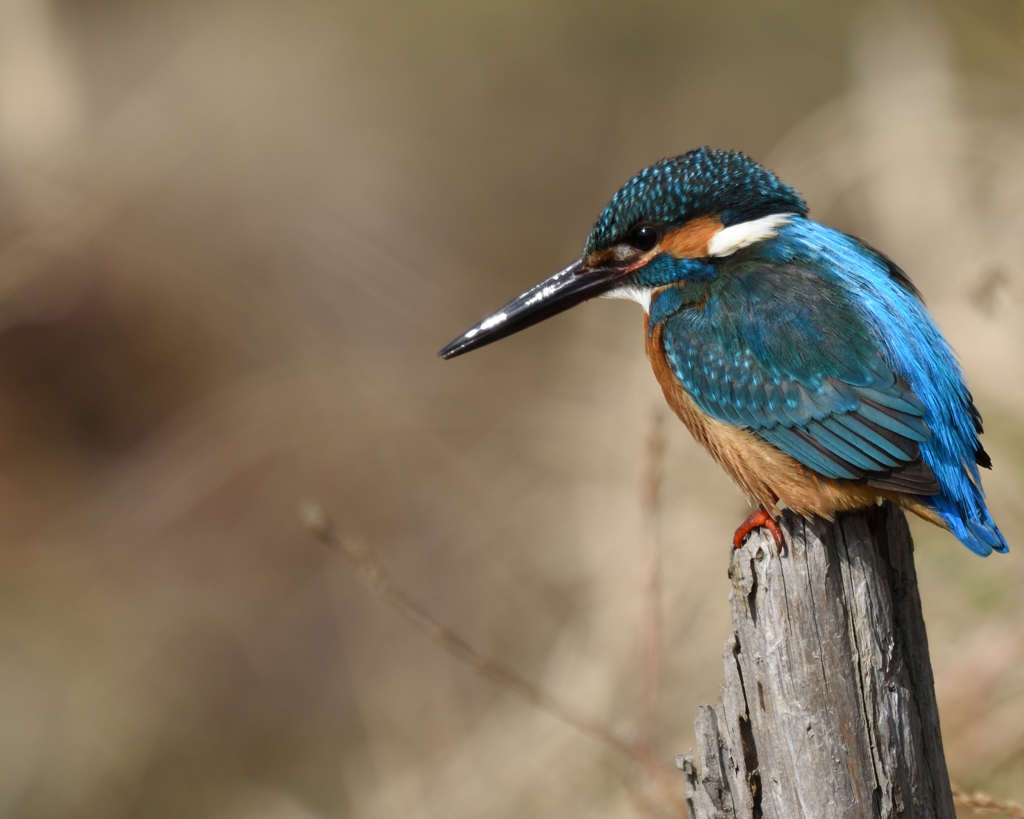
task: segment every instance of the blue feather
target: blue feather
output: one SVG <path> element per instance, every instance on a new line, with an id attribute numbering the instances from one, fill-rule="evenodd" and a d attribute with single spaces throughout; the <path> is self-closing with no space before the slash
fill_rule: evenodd
<path id="1" fill-rule="evenodd" d="M 869 472 L 875 472 L 884 470 L 883 464 L 876 461 L 863 450 L 859 449 L 848 441 L 832 432 L 819 421 L 813 421 L 804 428 L 811 437 L 829 451 L 841 456 L 846 462 Z"/>
<path id="2" fill-rule="evenodd" d="M 828 419 L 830 423 L 839 424 L 855 435 L 859 436 L 866 444 L 875 446 L 887 453 L 895 460 L 891 465 L 904 461 L 913 460 L 919 449 L 910 442 L 907 442 L 901 447 L 870 428 L 853 414 L 848 413 Z"/>
<path id="3" fill-rule="evenodd" d="M 871 458 L 878 465 L 873 468 L 879 470 L 896 468 L 901 463 L 912 459 L 910 453 L 905 453 L 895 447 L 891 447 L 895 452 L 887 451 L 883 448 L 878 448 L 851 429 L 851 424 L 859 423 L 849 414 L 838 416 L 833 416 L 823 419 L 820 423 L 827 429 L 845 441 L 856 450 Z"/>
<path id="4" fill-rule="evenodd" d="M 929 431 L 923 422 L 916 423 L 908 423 L 907 417 L 897 414 L 887 414 L 875 405 L 863 401 L 857 412 L 866 419 L 907 439 L 920 442 L 926 440 L 929 436 Z"/>
<path id="5" fill-rule="evenodd" d="M 652 339 L 657 331 L 671 372 L 701 410 L 722 422 L 745 428 L 823 477 L 854 480 L 884 490 L 908 495 L 936 514 L 967 547 L 981 555 L 1008 548 L 987 510 L 977 464 L 991 465 L 978 440 L 981 424 L 955 356 L 928 314 L 907 275 L 883 255 L 860 240 L 811 221 L 801 196 L 743 154 L 699 149 L 649 166 L 621 189 L 602 212 L 584 247 L 584 257 L 632 257 L 631 233 L 640 225 L 652 226 L 664 236 L 700 219 L 725 226 L 788 214 L 788 223 L 770 219 L 774 235 L 719 252 L 712 249 L 696 258 L 675 258 L 674 244 L 639 265 L 625 283 L 654 291 L 648 325 Z"/>
<path id="6" fill-rule="evenodd" d="M 838 460 L 817 448 L 794 429 L 782 426 L 760 431 L 760 436 L 824 477 L 852 479 L 858 476 Z"/>

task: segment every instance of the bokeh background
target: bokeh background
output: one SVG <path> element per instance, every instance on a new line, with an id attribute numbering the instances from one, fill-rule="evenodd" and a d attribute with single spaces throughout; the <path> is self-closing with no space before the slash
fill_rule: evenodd
<path id="1" fill-rule="evenodd" d="M 313 0 L 0 0 L 0 815 L 14 817 L 637 817 L 637 770 L 628 760 L 464 668 L 372 596 L 342 559 L 304 532 L 296 506 L 311 497 L 380 559 L 403 588 L 477 647 L 626 737 L 637 730 L 645 567 L 640 497 L 651 418 L 663 402 L 645 359 L 637 307 L 600 300 L 469 357 L 442 363 L 434 352 L 491 309 L 576 257 L 592 221 L 617 187 L 649 162 L 702 144 L 746 150 L 804 192 L 817 219 L 866 238 L 907 268 L 960 355 L 986 424 L 985 444 L 997 466 L 985 483 L 1012 553 L 981 561 L 940 530 L 912 523 L 951 776 L 961 786 L 1024 801 L 1024 5 L 1015 0 L 692 2 L 317 2 Z M 728 539 L 748 508 L 737 491 L 675 421 L 668 423 L 663 512 L 665 648 L 656 748 L 666 762 L 692 745 L 696 705 L 717 698 L 728 622 Z"/>

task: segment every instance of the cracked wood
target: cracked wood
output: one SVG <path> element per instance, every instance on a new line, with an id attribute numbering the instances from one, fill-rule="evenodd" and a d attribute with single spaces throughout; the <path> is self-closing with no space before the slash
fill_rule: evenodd
<path id="1" fill-rule="evenodd" d="M 759 529 L 733 554 L 730 572 L 734 632 L 725 643 L 725 687 L 716 706 L 702 706 L 696 721 L 698 748 L 678 761 L 687 778 L 687 801 L 694 819 L 717 817 L 784 819 L 831 819 L 835 817 L 927 817 L 955 819 L 941 741 L 933 680 L 913 561 L 913 546 L 903 513 L 888 505 L 842 517 L 835 523 L 786 515 L 783 522 L 788 548 L 780 557 L 769 534 Z"/>

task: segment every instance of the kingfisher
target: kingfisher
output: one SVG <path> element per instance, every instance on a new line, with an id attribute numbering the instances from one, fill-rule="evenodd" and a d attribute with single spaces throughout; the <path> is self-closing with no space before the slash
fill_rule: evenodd
<path id="1" fill-rule="evenodd" d="M 636 300 L 644 310 L 645 350 L 668 403 L 692 434 L 757 507 L 734 534 L 736 549 L 754 528 L 768 527 L 781 551 L 785 543 L 777 519 L 783 506 L 804 517 L 830 518 L 887 500 L 949 531 L 978 556 L 1007 551 L 1007 543 L 987 509 L 978 467 L 991 468 L 991 460 L 979 441 L 983 424 L 952 348 L 940 332 L 906 272 L 863 240 L 812 221 L 802 195 L 743 153 L 702 148 L 654 163 L 640 172 L 614 195 L 592 228 L 579 259 L 506 304 L 444 347 L 438 354 L 446 360 L 498 340 L 597 296 Z"/>

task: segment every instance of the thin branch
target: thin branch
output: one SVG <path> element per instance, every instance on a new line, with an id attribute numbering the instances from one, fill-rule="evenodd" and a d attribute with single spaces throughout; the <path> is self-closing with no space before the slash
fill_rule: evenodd
<path id="1" fill-rule="evenodd" d="M 1003 815 L 1015 819 L 1024 819 L 1024 808 L 1014 802 L 1000 801 L 986 794 L 978 792 L 969 795 L 954 785 L 952 789 L 954 803 L 959 806 L 971 808 L 976 814 L 995 815 Z"/>
<path id="2" fill-rule="evenodd" d="M 662 594 L 660 520 L 661 491 L 663 482 L 665 446 L 664 415 L 660 408 L 653 413 L 647 444 L 647 463 L 641 495 L 645 556 L 647 562 L 644 595 L 644 608 L 641 641 L 641 711 L 639 741 L 644 747 L 651 747 L 653 742 L 658 697 L 660 688 L 662 628 L 661 602 Z"/>
<path id="3" fill-rule="evenodd" d="M 689 819 L 689 815 L 684 807 L 681 814 L 677 811 L 681 810 L 674 805 L 666 807 L 665 803 L 653 798 L 645 792 L 641 784 L 627 779 L 624 784 L 626 792 L 638 814 L 649 816 L 653 819 L 666 819 L 666 817 L 681 817 L 681 819 Z"/>
<path id="4" fill-rule="evenodd" d="M 610 730 L 577 713 L 536 686 L 500 664 L 482 655 L 461 637 L 428 613 L 392 582 L 387 573 L 363 544 L 339 532 L 320 506 L 312 502 L 304 502 L 300 508 L 300 516 L 306 528 L 316 539 L 344 556 L 353 565 L 360 580 L 369 590 L 428 636 L 446 651 L 473 668 L 480 674 L 589 736 L 622 753 L 641 765 L 662 792 L 666 802 L 680 819 L 686 819 L 688 812 L 679 790 L 676 773 L 659 762 L 647 746 L 622 739 Z"/>

